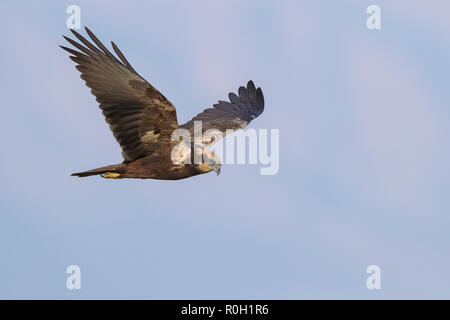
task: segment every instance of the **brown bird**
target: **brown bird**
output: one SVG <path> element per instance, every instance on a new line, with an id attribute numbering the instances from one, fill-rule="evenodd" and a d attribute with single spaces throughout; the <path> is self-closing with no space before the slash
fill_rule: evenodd
<path id="1" fill-rule="evenodd" d="M 70 30 L 80 42 L 63 37 L 79 51 L 62 46 L 60 47 L 72 54 L 71 59 L 77 63 L 76 68 L 98 102 L 104 116 L 122 150 L 124 162 L 74 174 L 71 175 L 81 177 L 100 175 L 105 178 L 143 178 L 171 180 L 181 179 L 213 171 L 220 174 L 220 161 L 215 154 L 202 147 L 195 147 L 196 142 L 189 143 L 180 148 L 181 142 L 172 135 L 177 129 L 183 129 L 194 137 L 194 122 L 201 121 L 201 132 L 205 134 L 206 130 L 215 129 L 224 136 L 230 132 L 226 129 L 238 130 L 245 127 L 264 111 L 264 98 L 260 88 L 256 89 L 253 82 L 249 81 L 246 88 L 240 87 L 237 94 L 229 93 L 230 102 L 220 101 L 211 108 L 206 109 L 185 124 L 179 125 L 175 107 L 157 90 L 136 72 L 116 45 L 111 41 L 112 47 L 119 59 L 114 56 L 97 38 L 89 29 L 85 28 L 93 44 L 74 30 Z M 213 137 L 202 137 L 202 146 L 207 146 L 218 140 Z M 194 158 L 195 154 L 200 154 L 205 161 L 179 161 Z M 178 161 L 174 161 L 174 153 L 178 156 Z"/>

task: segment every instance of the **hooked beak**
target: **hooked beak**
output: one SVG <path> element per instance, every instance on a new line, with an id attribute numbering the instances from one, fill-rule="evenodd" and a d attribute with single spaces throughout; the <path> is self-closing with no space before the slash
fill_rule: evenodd
<path id="1" fill-rule="evenodd" d="M 221 168 L 221 164 L 215 163 L 212 166 L 213 170 L 216 172 L 217 176 L 220 174 Z"/>
<path id="2" fill-rule="evenodd" d="M 220 173 L 220 164 L 215 164 L 213 167 L 215 174 L 216 172 L 218 176 Z"/>
<path id="3" fill-rule="evenodd" d="M 221 168 L 221 164 L 218 158 L 216 157 L 215 156 L 214 152 L 211 152 L 211 156 L 207 154 L 204 154 L 207 156 L 207 160 L 206 161 L 210 168 L 212 168 L 213 171 L 216 172 L 217 176 L 220 174 Z"/>

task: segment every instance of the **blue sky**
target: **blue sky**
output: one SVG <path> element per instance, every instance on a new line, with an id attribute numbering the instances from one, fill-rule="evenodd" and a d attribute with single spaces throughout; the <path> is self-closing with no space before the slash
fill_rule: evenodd
<path id="1" fill-rule="evenodd" d="M 448 75 L 450 71 L 450 4 L 445 1 L 310 1 L 131 1 L 114 4 L 109 1 L 61 1 L 45 4 L 10 1 L 1 2 L 0 54 L 2 101 L 0 180 L 0 298 L 132 298 L 143 299 L 224 298 L 310 299 L 319 298 L 450 298 L 450 235 L 449 104 Z M 225 165 L 219 178 L 213 173 L 181 181 L 78 179 L 68 174 L 122 161 L 120 151 L 89 90 L 85 86 L 68 55 L 56 46 L 64 43 L 61 35 L 68 35 L 66 7 L 71 4 L 80 5 L 82 26 L 87 26 L 106 44 L 113 39 L 137 71 L 169 98 L 177 108 L 179 122 L 184 122 L 251 79 L 264 90 L 266 110 L 250 127 L 280 130 L 280 170 L 276 176 L 261 176 L 257 165 Z M 381 7 L 382 30 L 371 31 L 366 28 L 366 8 L 373 3 Z M 66 289 L 66 267 L 73 264 L 82 267 L 82 290 Z M 380 265 L 382 290 L 366 289 L 366 267 L 373 264 Z"/>

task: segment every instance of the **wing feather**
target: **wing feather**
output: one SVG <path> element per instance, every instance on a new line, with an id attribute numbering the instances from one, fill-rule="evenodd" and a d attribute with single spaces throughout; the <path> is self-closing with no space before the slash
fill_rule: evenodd
<path id="1" fill-rule="evenodd" d="M 79 51 L 61 46 L 65 50 L 72 54 L 71 59 L 77 64 L 76 68 L 81 72 L 81 76 L 99 103 L 103 114 L 122 150 L 125 161 L 131 161 L 150 154 L 163 146 L 171 143 L 170 139 L 172 132 L 178 125 L 175 107 L 156 89 L 144 79 L 137 74 L 118 47 L 112 41 L 112 46 L 119 59 L 112 54 L 89 29 L 85 28 L 94 45 L 75 30 L 71 30 L 79 42 L 64 36 L 65 39 Z M 144 141 L 143 137 L 150 132 L 155 134 L 151 141 Z"/>
<path id="2" fill-rule="evenodd" d="M 202 133 L 208 130 L 213 129 L 219 130 L 224 137 L 227 133 L 227 129 L 237 130 L 242 129 L 247 126 L 250 122 L 261 114 L 264 109 L 264 99 L 262 91 L 260 88 L 256 89 L 253 81 L 249 81 L 246 87 L 241 86 L 238 90 L 238 96 L 234 93 L 229 93 L 228 96 L 230 101 L 220 101 L 211 108 L 206 109 L 202 112 L 186 123 L 180 126 L 180 128 L 188 129 L 191 133 L 191 135 L 194 135 L 194 121 L 202 121 Z M 202 141 L 206 144 L 218 141 L 216 140 Z"/>

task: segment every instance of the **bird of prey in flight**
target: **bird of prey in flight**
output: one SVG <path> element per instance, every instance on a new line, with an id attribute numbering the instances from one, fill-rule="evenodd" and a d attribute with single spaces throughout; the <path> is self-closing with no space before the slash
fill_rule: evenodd
<path id="1" fill-rule="evenodd" d="M 237 130 L 245 127 L 264 111 L 264 100 L 261 88 L 256 89 L 253 82 L 249 81 L 246 87 L 240 87 L 237 94 L 229 93 L 229 101 L 220 101 L 211 108 L 206 109 L 184 124 L 178 125 L 176 110 L 169 100 L 136 72 L 116 45 L 111 41 L 112 47 L 118 58 L 109 51 L 88 28 L 84 28 L 92 41 L 92 43 L 74 30 L 70 30 L 79 41 L 63 36 L 76 50 L 60 46 L 71 54 L 70 58 L 76 63 L 76 67 L 81 73 L 81 77 L 94 95 L 105 118 L 122 150 L 123 162 L 91 170 L 71 174 L 80 177 L 99 175 L 105 178 L 132 178 L 173 180 L 182 179 L 212 171 L 220 173 L 220 161 L 216 155 L 205 148 L 196 148 L 193 143 L 188 144 L 188 151 L 181 149 L 180 156 L 186 153 L 192 157 L 199 151 L 205 161 L 198 163 L 188 161 L 180 162 L 173 161 L 173 150 L 180 142 L 172 140 L 172 133 L 178 129 L 184 129 L 194 136 L 194 125 L 200 120 L 202 133 L 210 129 L 217 129 L 224 137 L 229 129 Z M 202 141 L 206 146 L 215 142 L 212 138 L 207 141 Z"/>

